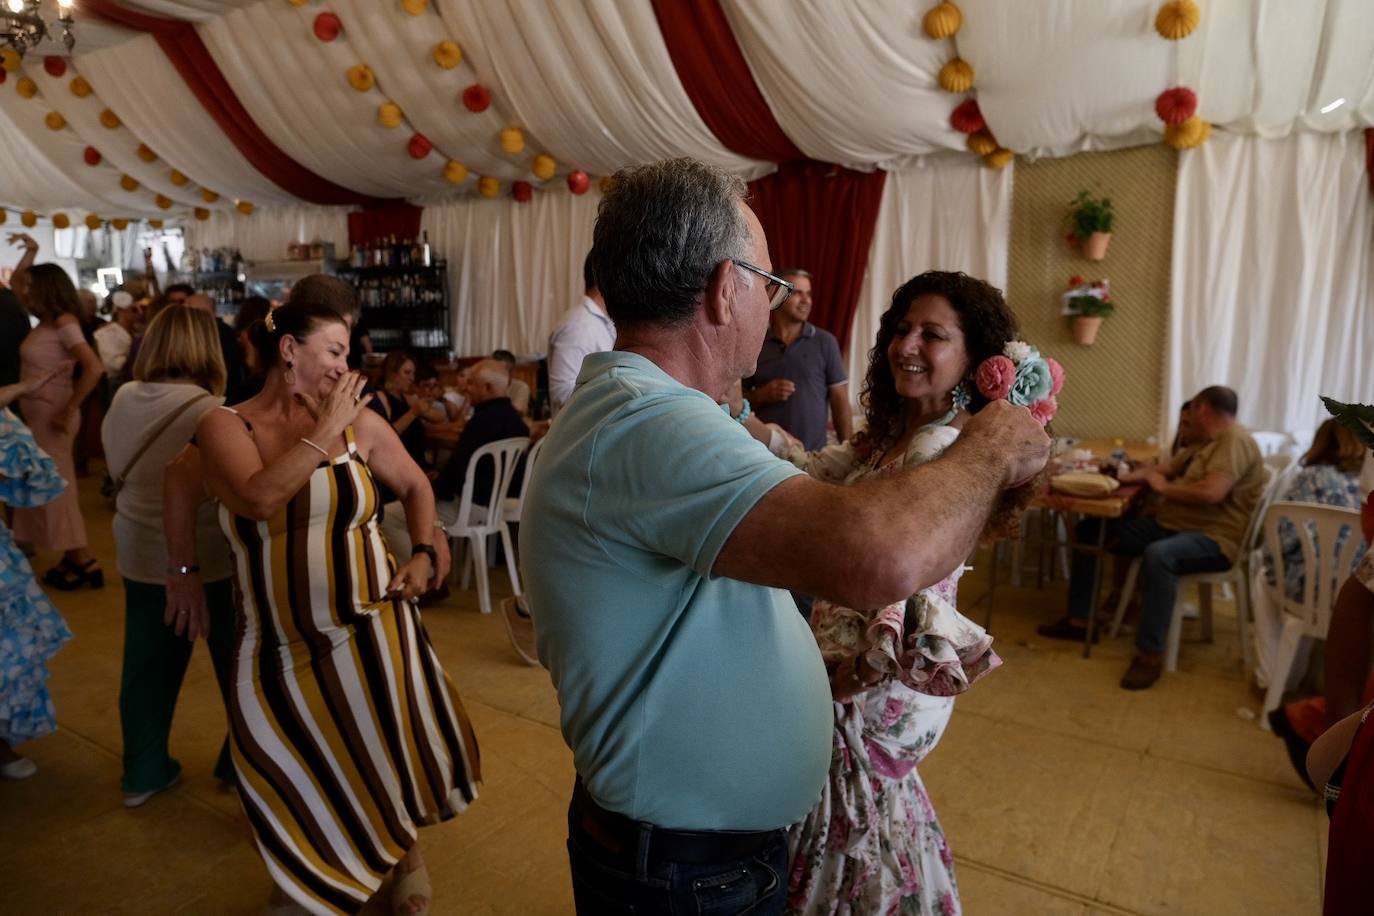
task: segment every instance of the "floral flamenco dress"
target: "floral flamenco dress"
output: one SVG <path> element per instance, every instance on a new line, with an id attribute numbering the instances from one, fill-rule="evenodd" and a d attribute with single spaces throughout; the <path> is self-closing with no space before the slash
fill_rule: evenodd
<path id="1" fill-rule="evenodd" d="M 47 662 L 72 635 L 63 618 L 35 581 L 32 569 L 4 523 L 0 521 L 0 739 L 13 746 L 50 733 L 56 729 L 55 710 L 47 688 Z M 27 427 L 7 408 L 0 408 L 0 503 L 19 508 L 42 506 L 61 495 L 67 486 L 52 458 L 38 447 Z"/>
<path id="2" fill-rule="evenodd" d="M 931 914 L 953 916 L 961 912 L 950 849 L 916 766 L 938 743 L 952 713 L 955 696 L 1002 662 L 991 650 L 992 637 L 957 611 L 954 605 L 961 569 L 904 602 L 875 610 L 854 610 L 817 599 L 810 621 L 831 676 L 862 654 L 867 666 L 886 675 L 879 683 L 833 708 L 836 720 L 829 777 L 816 808 L 789 830 L 789 914 Z M 849 484 L 933 460 L 958 437 L 957 429 L 933 424 L 918 431 L 904 456 L 881 465 L 883 449 L 858 450 L 848 442 L 813 453 L 793 452 L 789 458 L 817 479 Z"/>

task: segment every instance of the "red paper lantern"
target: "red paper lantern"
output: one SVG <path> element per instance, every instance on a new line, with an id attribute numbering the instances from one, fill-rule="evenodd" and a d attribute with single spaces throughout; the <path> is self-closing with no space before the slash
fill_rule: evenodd
<path id="1" fill-rule="evenodd" d="M 65 75 L 67 68 L 66 62 L 62 57 L 55 55 L 49 55 L 44 57 L 43 65 L 46 72 L 51 76 L 55 78 L 59 78 Z"/>
<path id="2" fill-rule="evenodd" d="M 322 42 L 332 42 L 338 37 L 342 30 L 342 23 L 339 17 L 331 12 L 322 12 L 315 17 L 313 24 L 313 30 L 316 37 Z"/>
<path id="3" fill-rule="evenodd" d="M 102 160 L 102 155 L 98 150 L 90 146 L 84 148 L 83 157 L 86 164 L 93 167 L 98 166 Z"/>
<path id="4" fill-rule="evenodd" d="M 951 114 L 950 120 L 951 126 L 956 130 L 968 134 L 974 134 L 986 128 L 986 122 L 975 99 L 967 99 L 955 108 Z"/>
<path id="5" fill-rule="evenodd" d="M 480 84 L 472 84 L 462 92 L 462 102 L 470 111 L 481 112 L 487 109 L 491 103 L 491 91 Z"/>
<path id="6" fill-rule="evenodd" d="M 516 181 L 512 183 L 512 195 L 515 200 L 519 202 L 528 202 L 532 197 L 532 187 L 528 182 L 522 181 Z"/>
<path id="7" fill-rule="evenodd" d="M 423 159 L 432 151 L 433 145 L 431 141 L 421 133 L 415 133 L 410 139 L 407 146 L 408 153 L 413 158 L 418 160 Z"/>
<path id="8" fill-rule="evenodd" d="M 1190 89 L 1183 87 L 1179 87 L 1164 91 L 1157 98 L 1155 105 L 1155 110 L 1159 118 L 1165 123 L 1171 125 L 1181 125 L 1196 113 L 1198 102 L 1196 94 Z"/>
<path id="9" fill-rule="evenodd" d="M 567 175 L 567 184 L 570 191 L 576 195 L 582 195 L 589 189 L 590 183 L 590 178 L 586 172 L 579 170 L 574 170 Z"/>

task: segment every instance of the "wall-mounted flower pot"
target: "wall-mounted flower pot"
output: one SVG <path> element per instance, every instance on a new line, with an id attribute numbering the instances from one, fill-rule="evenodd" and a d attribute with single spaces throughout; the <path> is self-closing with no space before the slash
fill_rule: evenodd
<path id="1" fill-rule="evenodd" d="M 1085 346 L 1093 345 L 1103 321 L 1103 317 L 1078 316 L 1073 320 L 1072 330 L 1075 343 Z"/>
<path id="2" fill-rule="evenodd" d="M 1085 258 L 1091 261 L 1101 261 L 1105 256 L 1112 235 L 1108 232 L 1094 232 L 1086 239 L 1082 241 L 1082 250 Z"/>

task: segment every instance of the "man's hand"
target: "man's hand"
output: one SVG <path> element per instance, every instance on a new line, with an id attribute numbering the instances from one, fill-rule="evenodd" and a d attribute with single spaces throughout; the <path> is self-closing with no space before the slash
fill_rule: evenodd
<path id="1" fill-rule="evenodd" d="M 1151 469 L 1144 475 L 1144 481 L 1150 488 L 1156 492 L 1162 493 L 1169 483 L 1168 479 L 1157 469 Z"/>
<path id="2" fill-rule="evenodd" d="M 1007 460 L 1007 468 L 1003 486 L 1009 490 L 1030 481 L 1044 468 L 1050 456 L 1051 442 L 1044 429 L 1026 408 L 1015 406 L 1004 400 L 993 401 L 969 419 L 962 434 L 962 438 L 980 440 L 990 448 L 1004 454 Z"/>
<path id="3" fill-rule="evenodd" d="M 776 379 L 754 389 L 749 393 L 749 400 L 754 404 L 766 404 L 783 402 L 789 399 L 795 391 L 795 385 L 792 381 L 785 379 Z"/>

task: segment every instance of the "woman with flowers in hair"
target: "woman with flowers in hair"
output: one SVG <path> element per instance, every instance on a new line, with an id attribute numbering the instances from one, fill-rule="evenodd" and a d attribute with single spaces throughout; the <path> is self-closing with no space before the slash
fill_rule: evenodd
<path id="1" fill-rule="evenodd" d="M 954 608 L 960 569 L 950 577 L 898 604 L 878 609 L 852 609 L 817 599 L 810 620 L 831 678 L 836 724 L 830 775 L 817 807 L 789 832 L 790 882 L 788 912 L 804 914 L 918 913 L 951 916 L 961 912 L 951 852 L 916 767 L 939 740 L 952 712 L 954 697 L 1001 662 L 991 650 L 992 637 Z M 1027 406 L 1044 424 L 1054 415 L 1063 370 L 1016 337 L 1017 324 L 1000 291 L 983 281 L 958 273 L 929 271 L 900 286 L 881 320 L 861 395 L 867 427 L 848 441 L 809 454 L 796 447 L 785 456 L 819 479 L 848 485 L 936 459 L 956 438 L 968 417 L 995 398 Z M 1017 516 L 1024 501 L 1014 498 L 990 523 L 999 529 Z"/>

